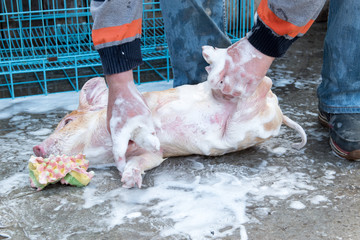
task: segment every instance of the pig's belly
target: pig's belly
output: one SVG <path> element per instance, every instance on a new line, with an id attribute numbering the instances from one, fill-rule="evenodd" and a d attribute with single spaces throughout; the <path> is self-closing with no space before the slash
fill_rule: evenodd
<path id="1" fill-rule="evenodd" d="M 191 154 L 208 155 L 220 155 L 240 149 L 239 148 L 239 140 L 242 141 L 243 139 L 236 138 L 230 139 L 227 136 L 227 126 L 230 113 L 226 111 L 224 106 L 212 106 L 212 108 L 208 108 L 201 105 L 193 105 L 183 111 L 178 110 L 161 115 L 161 130 L 157 131 L 164 157 L 191 155 Z M 253 140 L 250 145 L 254 145 Z"/>
<path id="2" fill-rule="evenodd" d="M 235 118 L 234 113 L 220 105 L 211 107 L 195 104 L 181 111 L 169 111 L 165 114 L 163 113 L 158 116 L 161 120 L 161 130 L 157 131 L 164 157 L 191 155 L 191 154 L 208 155 L 219 155 L 247 148 L 262 142 L 270 137 L 278 135 L 282 120 L 282 114 L 278 106 L 269 105 L 263 112 L 246 121 Z"/>
<path id="3" fill-rule="evenodd" d="M 261 113 L 246 121 L 240 116 L 238 119 L 236 116 L 242 113 L 236 113 L 236 107 L 228 102 L 221 102 L 215 99 L 212 94 L 207 82 L 193 86 L 181 86 L 162 96 L 157 95 L 152 101 L 148 101 L 155 122 L 160 122 L 161 126 L 157 133 L 160 142 L 164 157 L 191 155 L 191 154 L 210 155 L 220 155 L 249 147 L 263 141 L 268 138 L 277 134 L 281 124 L 282 115 L 277 104 L 276 98 L 267 100 L 267 106 Z M 271 130 L 264 130 L 264 123 L 274 122 Z"/>
<path id="4" fill-rule="evenodd" d="M 225 129 L 224 126 L 229 115 L 225 107 L 218 103 L 209 99 L 202 101 L 191 101 L 191 103 L 186 103 L 181 99 L 168 103 L 159 109 L 157 111 L 153 118 L 161 123 L 161 129 L 157 131 L 157 135 L 160 141 L 164 156 L 174 156 L 194 154 L 209 155 L 213 146 L 222 147 L 223 144 L 221 140 Z"/>
<path id="5" fill-rule="evenodd" d="M 172 120 L 162 124 L 162 131 L 157 133 L 160 141 L 162 150 L 165 157 L 172 156 L 176 156 L 194 154 L 211 155 L 211 149 L 215 147 L 220 147 L 224 144 L 221 141 L 222 138 L 223 126 L 219 124 L 211 123 L 208 121 L 201 120 L 192 122 L 188 121 L 189 119 L 178 116 Z"/>
<path id="6" fill-rule="evenodd" d="M 182 122 L 182 120 L 179 116 L 178 121 L 168 123 L 163 126 L 162 131 L 157 132 L 161 145 L 164 157 L 181 156 L 196 154 L 201 155 L 213 156 L 220 155 L 248 148 L 262 142 L 267 139 L 278 134 L 278 130 L 280 127 L 281 122 L 277 128 L 272 131 L 265 134 L 258 134 L 262 131 L 263 125 L 258 125 L 247 122 L 239 122 L 237 131 L 233 132 L 232 134 L 228 134 L 225 124 L 211 123 L 199 120 L 199 121 L 191 123 L 187 122 Z"/>

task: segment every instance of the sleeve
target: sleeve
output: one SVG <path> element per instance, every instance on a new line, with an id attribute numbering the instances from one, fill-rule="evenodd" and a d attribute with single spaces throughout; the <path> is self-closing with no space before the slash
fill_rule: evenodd
<path id="1" fill-rule="evenodd" d="M 90 9 L 93 19 L 92 39 L 94 45 L 100 56 L 105 76 L 108 75 L 123 72 L 130 70 L 142 64 L 141 47 L 142 8 L 142 0 L 92 0 Z"/>
<path id="2" fill-rule="evenodd" d="M 255 17 L 255 23 L 251 31 L 247 35 L 249 42 L 257 49 L 266 55 L 274 57 L 279 57 L 284 54 L 294 41 L 305 34 L 318 16 L 326 1 L 327 0 L 300 0 L 296 1 L 282 0 L 262 0 L 257 10 Z"/>

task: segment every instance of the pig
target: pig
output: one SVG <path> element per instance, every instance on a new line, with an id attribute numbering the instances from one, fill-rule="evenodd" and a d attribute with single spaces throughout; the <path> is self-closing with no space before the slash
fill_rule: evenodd
<path id="1" fill-rule="evenodd" d="M 127 146 L 125 167 L 120 170 L 122 186 L 128 188 L 142 185 L 142 175 L 148 170 L 158 166 L 168 157 L 194 155 L 216 156 L 245 149 L 260 143 L 278 134 L 282 123 L 296 130 L 301 135 L 301 142 L 293 145 L 297 148 L 301 148 L 307 143 L 306 134 L 301 126 L 284 115 L 279 106 L 277 96 L 271 92 L 272 82 L 270 78 L 264 77 L 250 96 L 232 96 L 224 94 L 209 81 L 193 85 L 186 85 L 162 91 L 156 91 L 143 93 L 143 97 L 151 112 L 156 128 L 156 134 L 160 142 L 160 149 L 156 151 L 151 151 L 141 148 L 130 138 Z M 50 136 L 40 144 L 32 148 L 36 156 L 46 157 L 52 154 L 74 155 L 80 153 L 85 154 L 91 165 L 113 162 L 112 141 L 106 125 L 106 119 L 108 90 L 104 78 L 99 77 L 88 80 L 82 88 L 79 97 L 79 104 L 78 108 L 64 117 Z"/>

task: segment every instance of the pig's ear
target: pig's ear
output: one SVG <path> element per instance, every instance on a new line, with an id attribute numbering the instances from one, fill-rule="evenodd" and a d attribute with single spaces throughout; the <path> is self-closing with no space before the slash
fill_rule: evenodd
<path id="1" fill-rule="evenodd" d="M 93 78 L 87 81 L 82 88 L 80 92 L 79 101 L 79 105 L 78 110 L 87 110 L 94 111 L 99 110 L 107 106 L 108 92 L 108 91 L 104 78 L 98 77 L 97 78 Z"/>
<path id="2" fill-rule="evenodd" d="M 212 59 L 214 55 L 214 52 L 217 50 L 215 49 L 211 46 L 204 45 L 206 46 L 202 46 L 202 54 L 204 58 L 207 63 L 212 64 L 213 60 Z"/>

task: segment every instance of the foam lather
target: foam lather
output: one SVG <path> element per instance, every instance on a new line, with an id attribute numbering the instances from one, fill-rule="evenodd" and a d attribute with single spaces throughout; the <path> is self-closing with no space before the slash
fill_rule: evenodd
<path id="1" fill-rule="evenodd" d="M 60 181 L 61 184 L 66 184 L 81 187 L 88 185 L 88 184 L 94 175 L 94 171 L 87 172 L 89 161 L 85 159 L 85 155 L 79 154 L 75 156 L 69 156 L 63 155 L 59 156 L 51 155 L 47 158 L 31 156 L 28 167 L 29 167 L 29 171 L 31 186 L 40 190 L 46 187 L 47 185 L 56 183 Z"/>

